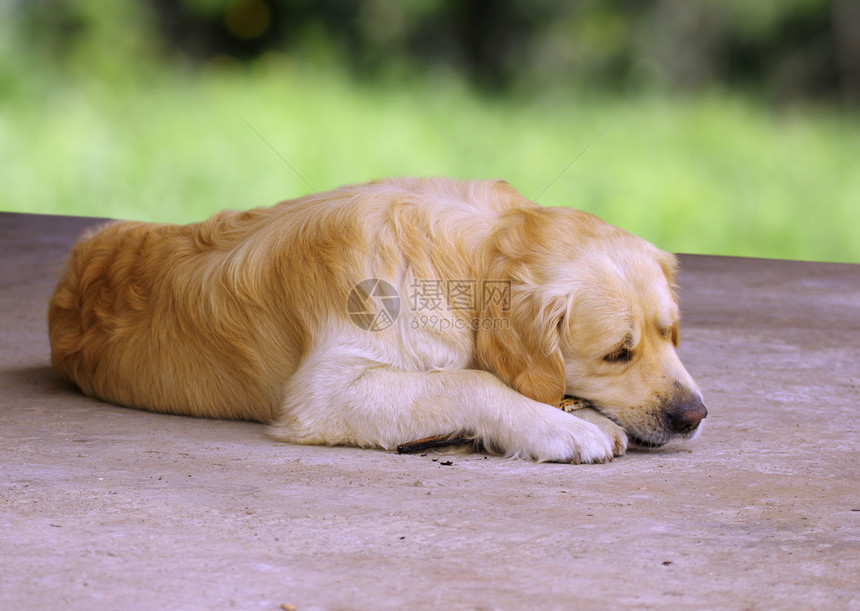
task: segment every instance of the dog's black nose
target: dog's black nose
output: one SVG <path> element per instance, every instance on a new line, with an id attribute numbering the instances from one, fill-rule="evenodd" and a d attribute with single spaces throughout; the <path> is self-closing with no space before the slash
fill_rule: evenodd
<path id="1" fill-rule="evenodd" d="M 697 394 L 684 397 L 684 399 L 676 402 L 668 415 L 672 429 L 678 433 L 684 434 L 694 430 L 707 415 L 707 410 L 700 397 Z"/>

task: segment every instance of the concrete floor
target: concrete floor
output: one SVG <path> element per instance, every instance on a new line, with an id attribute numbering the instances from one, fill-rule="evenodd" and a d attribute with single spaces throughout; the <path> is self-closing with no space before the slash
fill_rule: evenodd
<path id="1" fill-rule="evenodd" d="M 702 437 L 691 444 L 676 442 L 659 451 L 637 451 L 604 466 L 537 464 L 478 456 L 401 455 L 344 448 L 299 447 L 272 442 L 258 424 L 199 420 L 133 411 L 86 399 L 54 378 L 49 366 L 45 307 L 68 246 L 91 220 L 0 213 L 0 609 L 214 609 L 229 608 L 365 609 L 782 608 L 860 609 L 860 512 L 858 454 L 860 447 L 860 266 L 682 256 L 682 356 L 703 389 L 710 412 Z"/>

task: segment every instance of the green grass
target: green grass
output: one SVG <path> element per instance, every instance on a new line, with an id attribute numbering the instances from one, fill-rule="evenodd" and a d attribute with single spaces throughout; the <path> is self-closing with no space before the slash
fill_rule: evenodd
<path id="1" fill-rule="evenodd" d="M 543 205 L 566 205 L 588 210 L 669 250 L 681 252 L 860 262 L 860 120 L 855 116 L 813 107 L 774 112 L 746 98 L 719 92 L 690 98 L 598 97 L 559 92 L 502 99 L 480 96 L 455 80 L 442 77 L 403 83 L 359 84 L 335 70 L 318 71 L 273 59 L 251 68 L 211 69 L 195 75 L 182 72 L 150 73 L 112 85 L 95 79 L 29 75 L 0 97 L 0 210 L 183 222 L 199 220 L 222 208 L 247 208 L 301 195 L 311 190 L 247 124 L 246 120 L 317 190 L 392 175 L 446 175 L 465 178 L 503 178 L 533 199 L 612 121 L 612 125 L 539 199 Z"/>

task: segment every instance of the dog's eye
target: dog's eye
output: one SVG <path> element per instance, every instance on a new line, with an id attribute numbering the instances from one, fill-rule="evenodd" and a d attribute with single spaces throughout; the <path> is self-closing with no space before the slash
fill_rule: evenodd
<path id="1" fill-rule="evenodd" d="M 622 348 L 608 355 L 604 356 L 603 361 L 610 363 L 617 363 L 626 362 L 630 361 L 632 357 L 632 353 L 630 349 L 626 348 Z"/>

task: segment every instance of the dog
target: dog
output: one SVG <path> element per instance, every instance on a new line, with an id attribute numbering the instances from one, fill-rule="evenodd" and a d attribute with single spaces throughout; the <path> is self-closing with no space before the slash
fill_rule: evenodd
<path id="1" fill-rule="evenodd" d="M 418 438 L 458 434 L 498 454 L 537 461 L 599 463 L 625 453 L 629 441 L 651 448 L 696 435 L 707 412 L 698 387 L 677 356 L 679 308 L 675 293 L 676 258 L 642 239 L 576 209 L 538 206 L 504 182 L 400 178 L 349 186 L 244 212 L 223 211 L 203 222 L 183 226 L 117 221 L 83 237 L 73 249 L 50 303 L 48 320 L 53 368 L 88 396 L 124 406 L 175 414 L 266 422 L 274 438 L 297 444 L 345 445 L 389 450 Z M 594 407 L 568 414 L 552 406 L 566 394 L 585 399 Z"/>

